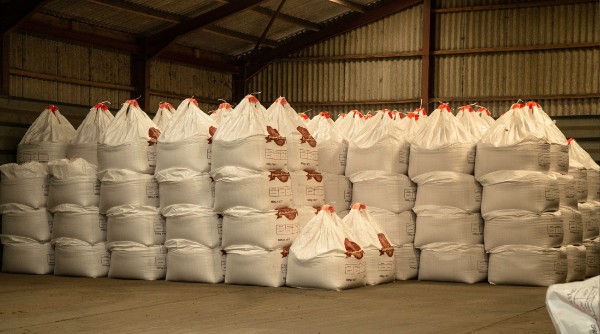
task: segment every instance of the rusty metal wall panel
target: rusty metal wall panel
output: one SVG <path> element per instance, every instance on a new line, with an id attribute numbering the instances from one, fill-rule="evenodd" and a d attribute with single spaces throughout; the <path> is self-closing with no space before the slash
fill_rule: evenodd
<path id="1" fill-rule="evenodd" d="M 536 99 L 535 101 L 539 103 L 547 114 L 551 116 L 566 116 L 589 115 L 598 115 L 600 108 L 600 98 L 570 99 Z M 512 100 L 493 100 L 471 99 L 466 98 L 466 99 L 459 101 L 451 101 L 449 103 L 453 112 L 456 113 L 459 107 L 467 104 L 476 103 L 489 109 L 495 119 L 505 112 L 509 110 L 512 105 L 518 101 L 518 99 Z M 438 103 L 430 105 L 435 108 Z"/>
<path id="2" fill-rule="evenodd" d="M 452 8 L 473 6 L 496 5 L 508 4 L 517 3 L 522 3 L 524 0 L 434 0 L 434 8 Z M 543 1 L 545 0 L 527 0 L 527 2 L 532 2 Z"/>

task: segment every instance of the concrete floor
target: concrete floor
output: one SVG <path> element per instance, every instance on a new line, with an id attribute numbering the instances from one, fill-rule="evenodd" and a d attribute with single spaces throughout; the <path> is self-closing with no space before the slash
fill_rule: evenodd
<path id="1" fill-rule="evenodd" d="M 64 333 L 87 332 L 116 333 L 376 333 L 554 333 L 553 327 L 544 304 L 546 288 L 460 284 L 410 281 L 338 292 L 296 289 L 183 283 L 159 281 L 138 281 L 4 274 L 0 274 L 0 331 L 15 333 Z"/>

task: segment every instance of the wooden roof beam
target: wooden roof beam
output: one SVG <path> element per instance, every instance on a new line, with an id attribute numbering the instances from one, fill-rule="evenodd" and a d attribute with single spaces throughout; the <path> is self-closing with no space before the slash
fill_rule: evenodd
<path id="1" fill-rule="evenodd" d="M 224 28 L 215 26 L 207 27 L 201 29 L 207 32 L 225 37 L 247 42 L 254 44 L 258 42 L 259 38 L 255 36 Z M 275 41 L 270 39 L 264 39 L 261 44 L 267 46 L 271 47 L 275 47 L 279 44 Z"/>
<path id="2" fill-rule="evenodd" d="M 279 20 L 294 24 L 301 27 L 305 28 L 309 30 L 317 31 L 322 29 L 322 26 L 320 24 L 316 23 L 293 16 L 282 13 L 279 13 L 277 17 Z M 270 9 L 260 6 L 257 6 L 250 9 L 257 13 L 270 17 L 276 12 Z M 225 3 L 229 3 L 233 0 L 215 0 L 218 2 Z"/>
<path id="3" fill-rule="evenodd" d="M 349 9 L 352 11 L 360 13 L 365 13 L 367 10 L 363 5 L 355 3 L 349 0 L 328 0 L 331 2 L 340 5 Z"/>

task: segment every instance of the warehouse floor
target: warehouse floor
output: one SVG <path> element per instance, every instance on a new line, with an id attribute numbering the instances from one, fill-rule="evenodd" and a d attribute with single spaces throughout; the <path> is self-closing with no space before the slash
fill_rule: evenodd
<path id="1" fill-rule="evenodd" d="M 139 281 L 0 274 L 0 331 L 15 333 L 70 333 L 77 332 L 144 333 L 154 332 L 171 333 L 550 333 L 554 331 L 544 304 L 546 288 L 442 283 L 409 281 L 339 292 L 293 289 L 183 283 L 159 281 Z"/>

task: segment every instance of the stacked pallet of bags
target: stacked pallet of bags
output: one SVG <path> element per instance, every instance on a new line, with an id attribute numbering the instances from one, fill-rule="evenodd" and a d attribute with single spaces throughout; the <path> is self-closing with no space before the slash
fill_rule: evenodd
<path id="1" fill-rule="evenodd" d="M 489 253 L 488 281 L 492 284 L 505 284 L 545 286 L 566 281 L 567 275 L 567 256 L 565 247 L 560 247 L 563 241 L 563 220 L 559 210 L 560 198 L 560 190 L 557 176 L 551 173 L 551 161 L 558 162 L 558 159 L 551 159 L 551 144 L 544 124 L 535 113 L 543 113 L 534 101 L 526 104 L 517 103 L 512 106 L 481 139 L 478 143 L 475 170 L 476 177 L 483 186 L 483 197 L 481 209 L 485 223 L 484 240 L 486 249 Z M 552 169 L 561 170 L 557 164 Z"/>
<path id="2" fill-rule="evenodd" d="M 68 159 L 81 158 L 96 166 L 98 165 L 98 141 L 100 135 L 112 120 L 114 117 L 105 102 L 101 103 L 98 103 L 93 107 L 91 109 L 77 129 L 75 137 L 72 139 L 67 148 L 67 152 L 66 156 Z"/>
<path id="3" fill-rule="evenodd" d="M 168 250 L 166 280 L 173 281 L 218 283 L 224 280 L 224 258 L 221 247 L 221 236 L 222 220 L 213 209 L 214 199 L 214 183 L 209 175 L 212 158 L 212 141 L 218 125 L 199 108 L 196 100 L 190 98 L 184 100 L 178 107 L 171 121 L 159 138 L 157 148 L 157 158 L 156 177 L 159 184 L 161 214 L 166 217 L 166 238 L 165 245 Z"/>
<path id="4" fill-rule="evenodd" d="M 163 245 L 165 238 L 165 222 L 158 210 L 159 202 L 158 185 L 153 175 L 156 162 L 156 143 L 161 132 L 135 100 L 128 100 L 123 105 L 113 120 L 101 134 L 98 147 L 98 177 L 101 181 L 99 211 L 107 216 L 107 247 L 112 252 L 108 276 L 113 278 L 153 280 L 164 278 L 166 273 L 166 249 Z"/>
<path id="5" fill-rule="evenodd" d="M 396 249 L 396 279 L 408 279 L 416 277 L 417 269 L 415 262 L 418 255 L 413 245 L 414 235 L 414 216 L 411 210 L 414 206 L 416 187 L 412 181 L 407 177 L 409 153 L 409 144 L 402 132 L 393 119 L 393 115 L 389 110 L 378 111 L 371 119 L 366 122 L 354 137 L 350 137 L 346 169 L 345 173 L 352 183 L 352 201 L 363 203 L 368 207 L 372 215 L 378 222 L 391 243 Z"/>
<path id="6" fill-rule="evenodd" d="M 474 168 L 476 139 L 451 112 L 449 105 L 442 104 L 428 116 L 427 125 L 421 128 L 411 143 L 409 175 L 418 186 L 414 210 L 417 216 L 416 223 L 415 247 L 421 249 L 418 280 L 449 281 L 454 282 L 475 283 L 487 279 L 487 257 L 483 244 L 483 224 L 480 213 L 481 199 L 481 187 L 473 175 Z"/>
<path id="7" fill-rule="evenodd" d="M 215 182 L 215 212 L 223 214 L 222 246 L 227 254 L 226 262 L 225 283 L 235 284 L 269 286 L 281 286 L 285 284 L 287 257 L 287 250 L 298 234 L 298 211 L 292 208 L 292 187 L 289 173 L 285 170 L 288 160 L 288 148 L 285 137 L 281 136 L 266 111 L 255 96 L 247 95 L 231 112 L 230 116 L 220 126 L 213 138 L 211 175 Z"/>

